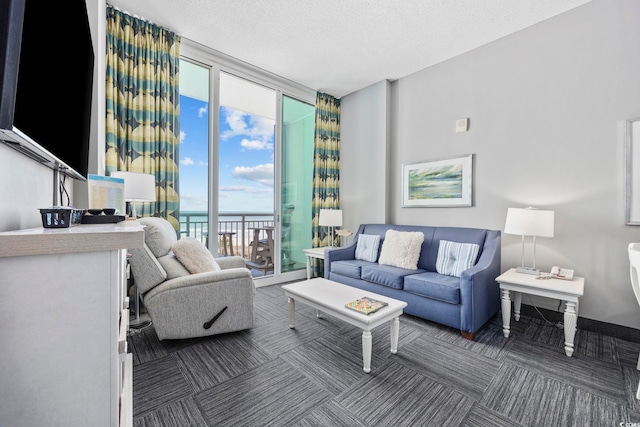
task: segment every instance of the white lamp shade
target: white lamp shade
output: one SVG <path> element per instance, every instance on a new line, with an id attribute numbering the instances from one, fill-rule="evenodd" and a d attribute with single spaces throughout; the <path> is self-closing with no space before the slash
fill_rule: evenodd
<path id="1" fill-rule="evenodd" d="M 519 208 L 508 208 L 504 232 L 508 234 L 512 234 L 525 236 L 550 237 L 554 237 L 554 211 L 548 210 L 541 210 L 529 207 L 525 209 Z"/>
<path id="2" fill-rule="evenodd" d="M 320 209 L 318 224 L 319 226 L 323 226 L 336 227 L 342 226 L 342 211 L 338 209 Z"/>
<path id="3" fill-rule="evenodd" d="M 150 174 L 122 171 L 116 171 L 111 173 L 111 176 L 124 179 L 124 196 L 126 201 L 156 201 L 155 184 L 155 176 Z"/>

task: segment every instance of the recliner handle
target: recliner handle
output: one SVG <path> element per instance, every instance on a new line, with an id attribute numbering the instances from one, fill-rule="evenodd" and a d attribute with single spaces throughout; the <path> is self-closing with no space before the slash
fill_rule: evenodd
<path id="1" fill-rule="evenodd" d="M 209 329 L 213 324 L 223 313 L 227 308 L 227 306 L 225 306 L 210 320 L 204 323 L 203 326 L 204 329 Z"/>

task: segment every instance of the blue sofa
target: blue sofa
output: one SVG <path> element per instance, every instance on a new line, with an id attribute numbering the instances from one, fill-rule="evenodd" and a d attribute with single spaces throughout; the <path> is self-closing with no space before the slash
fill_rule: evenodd
<path id="1" fill-rule="evenodd" d="M 465 338 L 473 340 L 476 333 L 500 308 L 499 286 L 495 279 L 501 274 L 501 232 L 496 230 L 451 227 L 413 226 L 382 224 L 361 224 L 349 246 L 325 251 L 324 278 L 407 302 L 405 313 L 459 329 Z M 356 249 L 359 236 L 363 234 L 381 236 L 378 255 L 382 249 L 386 232 L 391 229 L 398 231 L 421 231 L 424 235 L 416 270 L 407 269 L 356 259 Z M 478 261 L 458 277 L 440 274 L 435 270 L 440 240 L 464 243 L 475 243 L 479 245 Z"/>

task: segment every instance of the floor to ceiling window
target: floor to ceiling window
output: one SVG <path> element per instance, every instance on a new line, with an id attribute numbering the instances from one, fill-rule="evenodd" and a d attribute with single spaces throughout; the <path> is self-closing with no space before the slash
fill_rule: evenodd
<path id="1" fill-rule="evenodd" d="M 210 122 L 209 117 L 210 93 L 210 69 L 206 67 L 183 60 L 180 67 L 180 117 L 181 129 L 179 153 L 180 177 L 180 235 L 194 237 L 207 244 L 209 239 L 208 226 L 208 217 L 210 204 L 208 191 L 209 173 Z"/>
<path id="2" fill-rule="evenodd" d="M 312 166 L 313 156 L 314 120 L 314 106 L 283 95 L 282 101 L 281 173 L 280 198 L 281 226 L 280 240 L 282 272 L 298 269 L 302 265 L 307 265 L 303 250 L 311 247 L 311 220 L 312 216 L 311 203 L 312 193 L 311 193 L 313 173 Z"/>
<path id="3" fill-rule="evenodd" d="M 181 110 L 181 137 L 180 154 L 181 180 L 181 233 L 201 239 L 217 255 L 239 255 L 244 257 L 248 265 L 255 265 L 251 272 L 260 285 L 304 277 L 306 264 L 303 249 L 311 247 L 311 198 L 315 92 L 244 64 L 228 63 L 228 59 L 197 49 L 193 50 L 183 44 L 180 74 Z"/>

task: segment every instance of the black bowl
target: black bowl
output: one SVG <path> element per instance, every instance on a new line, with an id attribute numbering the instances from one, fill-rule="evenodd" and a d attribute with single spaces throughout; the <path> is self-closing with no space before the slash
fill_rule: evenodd
<path id="1" fill-rule="evenodd" d="M 88 209 L 88 212 L 92 215 L 100 215 L 102 213 L 103 209 Z"/>
<path id="2" fill-rule="evenodd" d="M 106 215 L 114 215 L 116 213 L 117 209 L 113 208 L 104 208 L 103 211 L 105 214 Z"/>

